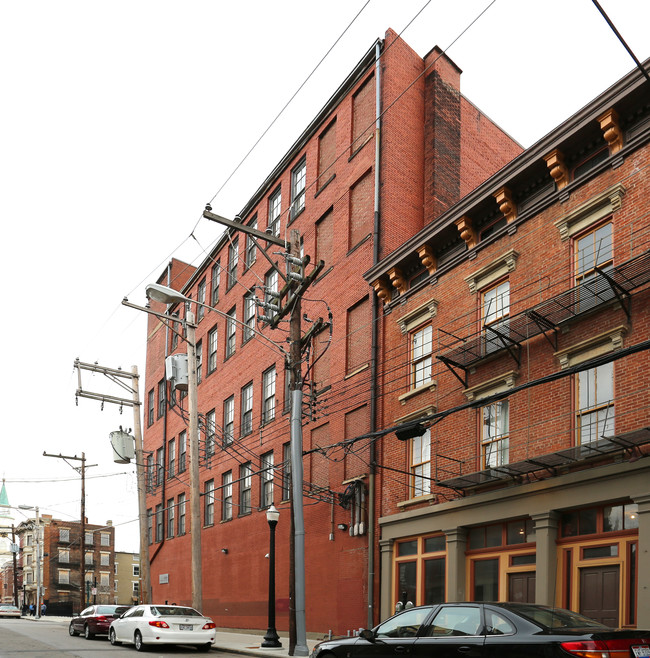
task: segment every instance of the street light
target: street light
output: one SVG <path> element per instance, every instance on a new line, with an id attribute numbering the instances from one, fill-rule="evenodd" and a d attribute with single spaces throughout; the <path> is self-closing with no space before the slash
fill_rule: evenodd
<path id="1" fill-rule="evenodd" d="M 34 510 L 36 519 L 34 533 L 36 560 L 36 592 L 35 615 L 36 619 L 40 618 L 40 598 L 42 586 L 41 579 L 41 568 L 40 545 L 40 521 L 39 506 L 18 505 L 18 508 L 24 510 Z"/>
<path id="2" fill-rule="evenodd" d="M 275 627 L 275 531 L 279 518 L 280 514 L 273 504 L 266 510 L 266 516 L 270 531 L 269 564 L 269 582 L 268 605 L 268 628 L 261 646 L 265 648 L 273 648 L 282 647 L 281 643 Z"/>

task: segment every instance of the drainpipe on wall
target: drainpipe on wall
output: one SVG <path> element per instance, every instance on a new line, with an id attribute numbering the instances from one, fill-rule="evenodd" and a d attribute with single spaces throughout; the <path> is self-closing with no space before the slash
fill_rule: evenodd
<path id="1" fill-rule="evenodd" d="M 376 99 L 375 154 L 374 199 L 373 256 L 373 266 L 377 264 L 379 259 L 380 239 L 380 148 L 381 126 L 381 87 L 380 68 L 381 42 L 375 45 Z M 368 499 L 368 606 L 367 625 L 369 629 L 375 625 L 374 616 L 375 540 L 375 488 L 376 484 L 375 465 L 376 455 L 375 442 L 371 441 L 370 447 Z M 379 305 L 377 295 L 372 294 L 371 362 L 370 430 L 371 434 L 376 430 L 377 394 L 377 366 L 379 345 L 378 338 L 378 327 Z"/>

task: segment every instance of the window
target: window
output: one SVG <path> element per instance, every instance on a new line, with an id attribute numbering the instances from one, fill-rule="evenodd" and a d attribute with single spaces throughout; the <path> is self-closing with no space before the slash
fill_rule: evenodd
<path id="1" fill-rule="evenodd" d="M 215 454 L 215 447 L 216 417 L 216 413 L 214 409 L 206 413 L 206 423 L 205 432 L 206 436 L 205 451 L 206 458 Z"/>
<path id="2" fill-rule="evenodd" d="M 228 251 L 228 290 L 237 282 L 237 267 L 239 255 L 238 252 L 238 239 L 236 238 L 231 240 Z"/>
<path id="3" fill-rule="evenodd" d="M 205 310 L 201 304 L 206 304 L 206 280 L 204 277 L 199 283 L 197 289 L 197 322 L 199 322 L 203 319 Z"/>
<path id="4" fill-rule="evenodd" d="M 232 471 L 228 471 L 222 475 L 222 520 L 232 520 L 232 509 L 233 505 L 232 492 Z"/>
<path id="5" fill-rule="evenodd" d="M 219 299 L 219 295 L 220 281 L 221 270 L 220 261 L 218 261 L 212 266 L 211 273 L 211 305 L 214 306 L 216 305 Z"/>
<path id="6" fill-rule="evenodd" d="M 196 374 L 197 384 L 200 384 L 202 380 L 203 355 L 202 342 L 200 339 L 196 344 Z"/>
<path id="7" fill-rule="evenodd" d="M 613 268 L 612 224 L 609 222 L 579 237 L 574 241 L 575 249 L 575 270 L 579 310 L 584 311 L 614 297 L 614 292 L 609 283 L 595 270 L 598 268 L 605 272 Z"/>
<path id="8" fill-rule="evenodd" d="M 324 261 L 324 271 L 333 265 L 333 246 L 334 242 L 333 227 L 333 210 L 331 209 L 320 218 L 316 224 L 316 262 Z"/>
<path id="9" fill-rule="evenodd" d="M 93 537 L 95 533 L 90 532 L 86 532 L 84 538 L 85 544 L 88 546 L 93 545 L 94 541 Z"/>
<path id="10" fill-rule="evenodd" d="M 350 374 L 364 367 L 369 363 L 370 355 L 370 333 L 369 302 L 367 298 L 348 310 L 347 314 L 346 363 L 346 372 Z"/>
<path id="11" fill-rule="evenodd" d="M 411 388 L 417 388 L 429 384 L 432 379 L 432 337 L 433 333 L 431 325 L 426 325 L 411 334 Z"/>
<path id="12" fill-rule="evenodd" d="M 223 415 L 224 413 L 223 429 L 224 435 L 223 439 L 226 446 L 232 444 L 234 439 L 234 396 L 231 396 L 224 401 Z"/>
<path id="13" fill-rule="evenodd" d="M 175 439 L 171 439 L 168 444 L 168 478 L 175 476 L 176 460 L 176 443 Z"/>
<path id="14" fill-rule="evenodd" d="M 158 418 L 162 417 L 165 412 L 165 393 L 166 383 L 164 379 L 158 383 Z"/>
<path id="15" fill-rule="evenodd" d="M 147 540 L 148 544 L 152 544 L 153 540 L 153 513 L 150 507 L 147 511 Z"/>
<path id="16" fill-rule="evenodd" d="M 154 419 L 154 410 L 155 406 L 154 397 L 154 389 L 151 389 L 148 394 L 147 415 L 147 421 L 149 426 L 153 425 Z"/>
<path id="17" fill-rule="evenodd" d="M 164 451 L 162 447 L 156 450 L 156 486 L 162 485 L 164 478 Z"/>
<path id="18" fill-rule="evenodd" d="M 289 441 L 283 445 L 282 479 L 282 500 L 291 500 L 291 445 Z"/>
<path id="19" fill-rule="evenodd" d="M 185 520 L 186 518 L 186 493 L 182 493 L 178 495 L 177 502 L 178 521 L 177 530 L 177 534 L 180 536 L 185 534 L 186 530 Z"/>
<path id="20" fill-rule="evenodd" d="M 175 524 L 175 503 L 174 498 L 170 498 L 167 502 L 167 538 L 171 538 L 174 536 Z"/>
<path id="21" fill-rule="evenodd" d="M 278 305 L 278 300 L 277 296 L 278 290 L 278 273 L 276 269 L 271 269 L 265 276 L 265 303 Z"/>
<path id="22" fill-rule="evenodd" d="M 155 541 L 160 543 L 163 539 L 163 526 L 164 512 L 162 503 L 155 506 Z"/>
<path id="23" fill-rule="evenodd" d="M 241 465 L 239 474 L 240 480 L 240 494 L 239 515 L 250 514 L 252 510 L 251 503 L 252 475 L 252 466 L 250 462 Z"/>
<path id="24" fill-rule="evenodd" d="M 305 204 L 306 172 L 306 160 L 304 157 L 291 172 L 291 218 L 294 218 L 304 210 Z"/>
<path id="25" fill-rule="evenodd" d="M 509 460 L 509 401 L 503 400 L 484 406 L 481 410 L 482 417 L 481 432 L 481 454 L 482 468 L 492 468 L 507 464 Z"/>
<path id="26" fill-rule="evenodd" d="M 246 238 L 245 257 L 245 266 L 248 270 L 255 262 L 256 260 L 256 247 L 254 239 L 252 235 L 247 234 Z M 257 215 L 247 225 L 256 230 L 258 226 Z"/>
<path id="27" fill-rule="evenodd" d="M 236 347 L 236 307 L 234 307 L 227 313 L 226 336 L 226 343 L 225 358 L 227 359 L 235 353 Z"/>
<path id="28" fill-rule="evenodd" d="M 321 190 L 335 176 L 336 150 L 336 118 L 326 128 L 319 137 L 318 154 L 318 190 Z"/>
<path id="29" fill-rule="evenodd" d="M 594 368 L 580 372 L 576 375 L 577 387 L 577 404 L 578 408 L 576 425 L 578 434 L 578 445 L 585 444 L 614 434 L 614 370 L 613 361 Z"/>
<path id="30" fill-rule="evenodd" d="M 61 563 L 69 563 L 70 559 L 70 553 L 69 549 L 58 549 L 58 561 Z"/>
<path id="31" fill-rule="evenodd" d="M 186 471 L 186 459 L 187 441 L 187 437 L 186 430 L 184 430 L 179 434 L 178 441 L 178 472 L 180 473 Z"/>
<path id="32" fill-rule="evenodd" d="M 249 383 L 241 389 L 241 436 L 245 436 L 252 433 L 253 427 L 253 384 Z"/>
<path id="33" fill-rule="evenodd" d="M 139 577 L 140 573 L 140 567 L 138 564 L 134 564 L 133 566 L 132 564 L 132 575 L 135 577 Z"/>
<path id="34" fill-rule="evenodd" d="M 69 584 L 70 582 L 70 570 L 64 569 L 59 569 L 58 572 L 58 583 L 61 584 Z"/>
<path id="35" fill-rule="evenodd" d="M 108 553 L 102 553 L 104 552 L 100 553 L 100 566 L 110 566 L 110 554 Z"/>
<path id="36" fill-rule="evenodd" d="M 69 529 L 61 528 L 59 530 L 59 541 L 62 542 L 69 542 L 70 540 L 70 533 Z"/>
<path id="37" fill-rule="evenodd" d="M 494 559 L 476 560 L 473 563 L 474 577 L 474 585 L 473 600 L 478 601 L 499 601 L 499 558 Z"/>
<path id="38" fill-rule="evenodd" d="M 504 347 L 504 340 L 498 335 L 507 333 L 507 325 L 509 314 L 509 281 L 506 280 L 489 289 L 485 290 L 482 295 L 482 320 L 484 331 L 484 353 L 489 354 L 498 350 Z"/>
<path id="39" fill-rule="evenodd" d="M 273 463 L 274 463 L 272 451 L 262 455 L 261 460 L 261 507 L 265 508 L 273 504 L 273 483 L 274 476 Z"/>
<path id="40" fill-rule="evenodd" d="M 376 630 L 376 636 L 379 638 L 389 637 L 390 638 L 403 638 L 410 637 L 415 638 L 419 630 L 421 625 L 428 615 L 431 609 L 418 609 L 416 610 L 409 610 L 398 616 L 387 620 L 378 626 Z M 385 643 L 381 640 L 379 640 L 381 646 Z"/>
<path id="41" fill-rule="evenodd" d="M 154 488 L 154 458 L 152 454 L 147 455 L 146 462 L 146 488 L 149 493 L 153 492 Z"/>
<path id="42" fill-rule="evenodd" d="M 218 336 L 218 329 L 216 325 L 214 328 L 209 331 L 208 336 L 208 357 L 207 370 L 208 374 L 209 374 L 215 371 L 217 366 L 217 358 Z"/>
<path id="43" fill-rule="evenodd" d="M 244 318 L 243 339 L 244 343 L 251 339 L 254 334 L 256 319 L 256 308 L 254 292 L 249 292 L 244 297 Z"/>
<path id="44" fill-rule="evenodd" d="M 411 441 L 410 451 L 411 489 L 411 497 L 416 497 L 428 494 L 431 490 L 430 477 L 430 431 L 428 428 L 423 435 L 419 437 L 414 437 Z"/>
<path id="45" fill-rule="evenodd" d="M 262 416 L 262 423 L 265 424 L 275 419 L 275 410 L 276 402 L 275 398 L 276 380 L 276 372 L 275 365 L 263 373 L 263 393 Z"/>
<path id="46" fill-rule="evenodd" d="M 101 587 L 105 588 L 110 586 L 110 574 L 105 572 L 101 572 L 100 575 L 100 587 Z"/>
<path id="47" fill-rule="evenodd" d="M 88 565 L 93 565 L 94 563 L 93 553 L 91 552 L 86 552 L 85 555 L 85 564 Z"/>
<path id="48" fill-rule="evenodd" d="M 474 636 L 478 635 L 482 627 L 481 616 L 481 609 L 477 606 L 452 606 L 446 607 L 444 605 L 436 615 L 428 629 L 427 635 L 432 637 L 443 636 Z"/>
<path id="49" fill-rule="evenodd" d="M 362 85 L 353 96 L 353 125 L 351 151 L 353 155 L 359 150 L 371 139 L 374 131 L 375 119 L 374 76 L 370 76 Z"/>
<path id="50" fill-rule="evenodd" d="M 100 533 L 100 545 L 103 546 L 110 546 L 111 542 L 111 534 L 107 533 Z"/>
<path id="51" fill-rule="evenodd" d="M 272 235 L 279 238 L 280 232 L 281 206 L 281 189 L 280 188 L 269 198 L 268 213 L 268 227 Z"/>
<path id="52" fill-rule="evenodd" d="M 213 479 L 206 481 L 204 487 L 204 524 L 207 526 L 214 524 L 214 480 Z"/>

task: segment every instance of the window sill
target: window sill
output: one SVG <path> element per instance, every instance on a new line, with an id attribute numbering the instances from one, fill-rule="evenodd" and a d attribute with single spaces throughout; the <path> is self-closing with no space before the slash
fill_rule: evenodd
<path id="1" fill-rule="evenodd" d="M 369 363 L 367 363 L 351 372 L 345 375 L 344 379 L 347 379 L 352 377 L 364 371 L 370 367 Z"/>
<path id="2" fill-rule="evenodd" d="M 425 503 L 432 504 L 436 504 L 437 500 L 436 494 L 427 494 L 396 503 L 397 508 L 406 508 L 411 506 L 420 504 Z"/>
<path id="3" fill-rule="evenodd" d="M 328 180 L 322 184 L 314 195 L 314 198 L 318 197 L 330 184 L 336 177 L 336 174 L 332 174 L 328 179 Z"/>
<path id="4" fill-rule="evenodd" d="M 406 393 L 399 396 L 398 399 L 401 404 L 405 405 L 408 400 L 421 394 L 428 391 L 434 392 L 436 390 L 437 384 L 436 380 L 432 380 L 432 381 L 425 385 L 412 389 Z"/>

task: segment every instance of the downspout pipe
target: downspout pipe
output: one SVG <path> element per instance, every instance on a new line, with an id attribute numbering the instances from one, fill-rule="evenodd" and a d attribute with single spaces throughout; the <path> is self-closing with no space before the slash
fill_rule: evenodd
<path id="1" fill-rule="evenodd" d="M 376 481 L 376 447 L 373 440 L 370 445 L 368 500 L 368 603 L 367 628 L 372 628 L 375 624 L 374 604 L 375 592 L 375 569 L 376 535 L 375 531 Z M 374 209 L 373 244 L 373 266 L 378 263 L 380 254 L 380 184 L 381 128 L 381 69 L 380 60 L 382 43 L 378 41 L 375 47 L 375 74 L 376 104 L 375 141 Z M 379 346 L 379 301 L 377 295 L 372 294 L 371 362 L 370 426 L 370 432 L 376 431 L 377 423 L 377 381 Z"/>

